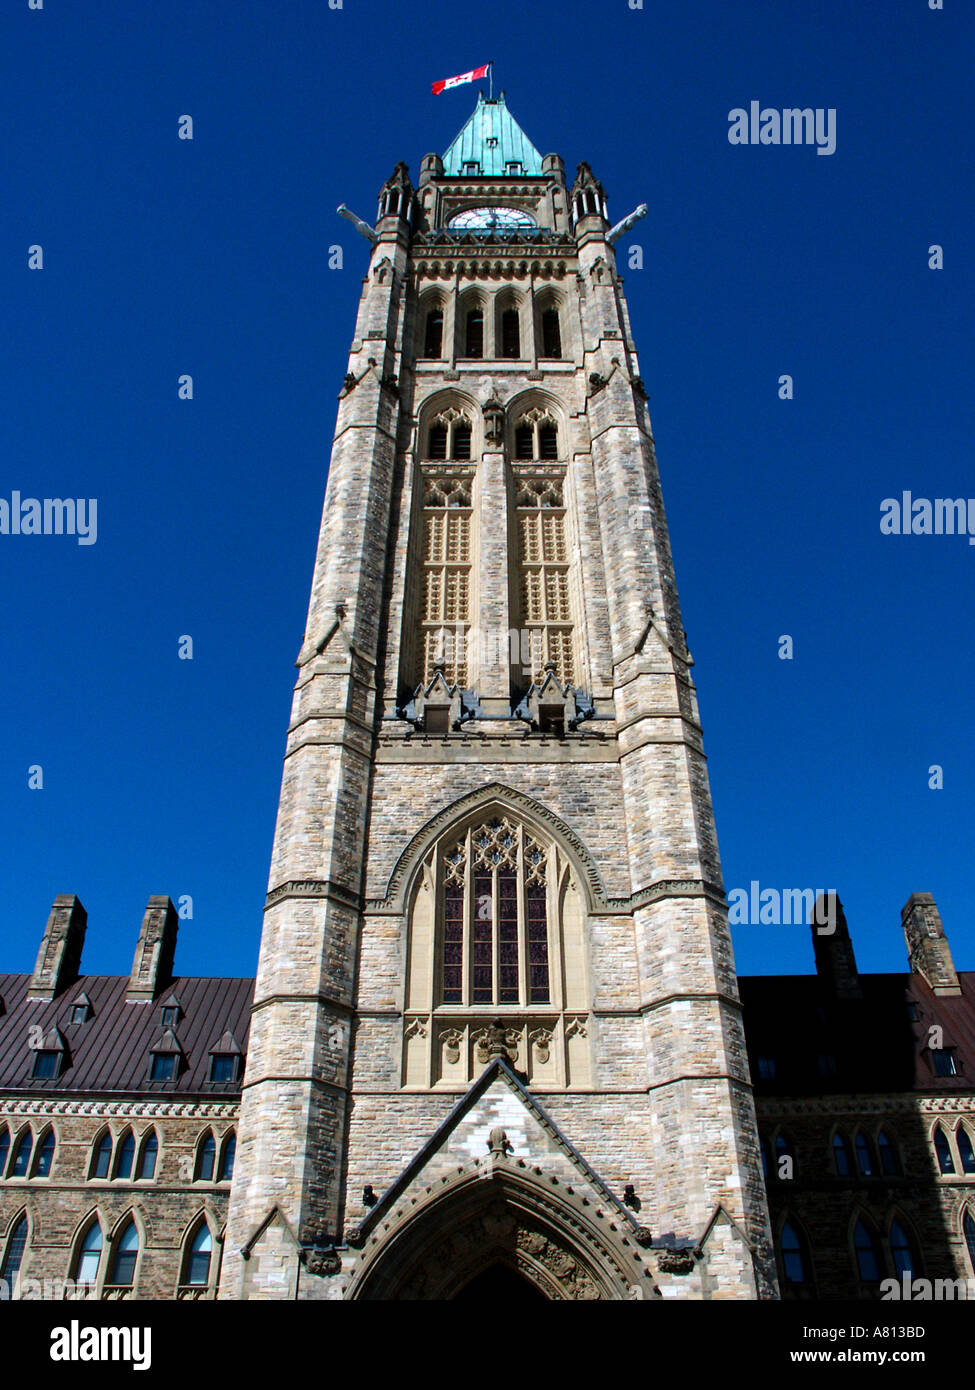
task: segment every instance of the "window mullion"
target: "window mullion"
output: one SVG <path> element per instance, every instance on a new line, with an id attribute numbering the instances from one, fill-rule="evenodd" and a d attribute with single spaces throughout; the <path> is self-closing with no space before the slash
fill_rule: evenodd
<path id="1" fill-rule="evenodd" d="M 472 902 L 473 894 L 473 874 L 471 832 L 469 828 L 465 836 L 465 886 L 464 909 L 464 927 L 462 935 L 462 999 L 465 1007 L 470 1007 L 472 1000 L 472 959 L 471 942 L 473 927 Z"/>
<path id="2" fill-rule="evenodd" d="M 518 832 L 517 857 L 517 895 L 519 986 L 519 997 L 522 1007 L 526 1007 L 530 1002 L 527 932 L 526 879 L 524 863 L 524 827 L 519 825 Z"/>
<path id="3" fill-rule="evenodd" d="M 499 870 L 496 863 L 492 869 L 492 907 L 491 930 L 492 958 L 492 997 L 495 1004 L 500 1003 L 500 978 L 499 943 L 500 933 L 499 928 L 500 916 Z"/>

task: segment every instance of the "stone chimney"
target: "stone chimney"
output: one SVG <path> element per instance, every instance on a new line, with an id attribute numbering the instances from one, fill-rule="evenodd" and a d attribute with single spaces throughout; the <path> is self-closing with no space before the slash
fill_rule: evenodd
<path id="1" fill-rule="evenodd" d="M 811 916 L 816 969 L 818 975 L 833 996 L 839 999 L 861 999 L 862 994 L 853 947 L 841 902 L 835 893 L 823 893 L 817 900 Z"/>
<path id="2" fill-rule="evenodd" d="M 960 995 L 962 991 L 938 908 L 932 895 L 928 893 L 913 893 L 901 911 L 902 923 L 906 941 L 911 971 L 922 976 L 936 995 Z"/>
<path id="3" fill-rule="evenodd" d="M 65 893 L 54 900 L 41 943 L 27 997 L 52 1001 L 61 991 L 78 978 L 87 923 L 87 913 L 77 896 Z"/>
<path id="4" fill-rule="evenodd" d="M 151 1001 L 161 989 L 171 982 L 178 926 L 178 916 L 175 906 L 167 895 L 150 897 L 143 919 L 126 996 L 128 1001 Z"/>

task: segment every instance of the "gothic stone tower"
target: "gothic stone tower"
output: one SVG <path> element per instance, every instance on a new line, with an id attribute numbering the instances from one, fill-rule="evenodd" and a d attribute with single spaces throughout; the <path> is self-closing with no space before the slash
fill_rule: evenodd
<path id="1" fill-rule="evenodd" d="M 445 155 L 425 157 L 415 191 L 403 163 L 382 190 L 372 249 L 338 413 L 304 644 L 299 655 L 257 980 L 221 1288 L 225 1298 L 448 1299 L 461 1294 L 593 1299 L 774 1297 L 776 1292 L 757 1136 L 708 781 L 647 410 L 602 188 L 585 164 L 569 189 L 558 155 L 539 156 L 501 98 L 479 104 Z"/>

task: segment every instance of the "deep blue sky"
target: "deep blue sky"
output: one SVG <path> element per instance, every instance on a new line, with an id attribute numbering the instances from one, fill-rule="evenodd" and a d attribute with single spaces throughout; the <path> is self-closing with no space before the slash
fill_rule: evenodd
<path id="1" fill-rule="evenodd" d="M 29 970 L 56 892 L 77 891 L 89 911 L 88 972 L 127 972 L 147 896 L 192 894 L 195 918 L 181 926 L 181 973 L 248 974 L 255 968 L 294 664 L 299 649 L 337 401 L 368 247 L 334 211 L 341 200 L 371 219 L 377 190 L 397 162 L 444 150 L 474 105 L 475 88 L 429 95 L 434 80 L 491 59 L 516 117 L 542 152 L 590 161 L 618 218 L 647 200 L 652 213 L 621 246 L 629 307 L 649 393 L 688 636 L 693 650 L 727 886 L 830 887 L 840 892 L 863 969 L 905 968 L 898 910 L 913 889 L 936 894 L 959 965 L 975 968 L 971 896 L 975 549 L 956 537 L 882 537 L 880 500 L 909 487 L 919 497 L 973 496 L 972 10 L 963 0 L 11 0 L 0 19 L 0 98 L 7 160 L 0 229 L 3 409 L 0 415 L 0 494 L 98 497 L 98 541 L 0 536 L 2 969 Z M 764 106 L 836 107 L 838 152 L 733 145 L 727 139 L 729 110 L 757 98 Z M 742 972 L 807 971 L 813 953 L 803 928 L 736 931 Z M 644 246 L 645 269 L 625 269 L 625 246 Z M 177 400 L 180 373 L 193 373 L 196 399 Z M 927 246 L 945 246 L 945 270 L 927 269 Z M 44 245 L 45 269 L 27 270 L 27 246 Z M 776 380 L 795 376 L 795 401 L 779 401 Z M 27 766 L 44 767 L 44 790 L 27 790 Z M 177 660 L 181 634 L 193 635 L 195 660 Z M 944 765 L 944 790 L 928 788 L 929 765 Z M 177 140 L 177 117 L 189 113 L 193 143 Z M 327 269 L 327 246 L 339 243 L 345 269 Z M 791 634 L 795 659 L 776 657 L 779 634 Z"/>

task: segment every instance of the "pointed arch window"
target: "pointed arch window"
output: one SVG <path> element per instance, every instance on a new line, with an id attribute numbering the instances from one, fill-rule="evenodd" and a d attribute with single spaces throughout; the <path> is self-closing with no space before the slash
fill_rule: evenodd
<path id="1" fill-rule="evenodd" d="M 469 309 L 466 314 L 465 323 L 464 357 L 471 359 L 480 359 L 484 357 L 484 311 L 482 307 L 477 306 Z"/>
<path id="2" fill-rule="evenodd" d="M 542 341 L 542 357 L 549 359 L 562 359 L 562 346 L 559 310 L 552 305 L 542 310 L 541 319 Z"/>
<path id="3" fill-rule="evenodd" d="M 906 1273 L 912 1280 L 916 1271 L 917 1263 L 912 1243 L 904 1225 L 895 1217 L 891 1222 L 889 1234 L 890 1251 L 895 1273 L 899 1278 Z"/>
<path id="4" fill-rule="evenodd" d="M 33 1135 L 29 1126 L 22 1131 L 17 1143 L 13 1156 L 10 1176 L 15 1178 L 27 1176 L 33 1147 Z"/>
<path id="5" fill-rule="evenodd" d="M 468 1004 L 482 1007 L 503 1004 L 549 1004 L 550 996 L 546 869 L 546 851 L 521 825 L 496 817 L 468 831 L 446 851 L 443 861 L 443 932 L 440 981 L 441 1001 L 445 1004 Z"/>
<path id="6" fill-rule="evenodd" d="M 429 308 L 426 314 L 424 328 L 424 357 L 439 359 L 442 353 L 444 322 L 444 313 L 442 307 L 438 306 Z"/>
<path id="7" fill-rule="evenodd" d="M 46 1177 L 50 1175 L 54 1157 L 56 1144 L 55 1136 L 52 1129 L 48 1129 L 39 1144 L 34 1164 L 32 1176 L 37 1177 Z"/>
<path id="8" fill-rule="evenodd" d="M 900 1174 L 901 1170 L 898 1152 L 890 1136 L 885 1129 L 881 1129 L 878 1135 L 877 1146 L 881 1173 L 886 1176 L 896 1176 Z"/>
<path id="9" fill-rule="evenodd" d="M 520 339 L 520 317 L 518 309 L 514 307 L 508 307 L 501 312 L 501 357 L 511 359 L 519 359 L 521 354 Z"/>
<path id="10" fill-rule="evenodd" d="M 559 456 L 559 435 L 557 422 L 547 410 L 535 408 L 524 413 L 517 422 L 515 430 L 515 456 L 518 461 L 541 460 L 557 460 Z"/>
<path id="11" fill-rule="evenodd" d="M 555 674 L 562 685 L 575 684 L 574 630 L 570 592 L 570 568 L 566 534 L 567 518 L 564 503 L 564 482 L 562 477 L 533 476 L 529 470 L 517 469 L 516 474 L 516 512 L 518 532 L 518 570 L 519 630 L 526 634 L 527 650 L 522 646 L 520 668 L 515 677 L 525 684 L 541 684 L 548 663 L 554 664 Z"/>
<path id="12" fill-rule="evenodd" d="M 785 1283 L 792 1285 L 804 1285 L 810 1282 L 810 1264 L 807 1243 L 799 1228 L 791 1218 L 786 1218 L 781 1230 L 780 1247 L 783 1274 Z"/>
<path id="13" fill-rule="evenodd" d="M 868 1177 L 874 1176 L 876 1169 L 871 1145 L 867 1135 L 862 1131 L 858 1131 L 855 1140 L 855 1148 L 859 1173 L 863 1176 Z"/>
<path id="14" fill-rule="evenodd" d="M 75 1282 L 94 1285 L 97 1281 L 103 1245 L 103 1234 L 97 1217 L 87 1231 L 79 1249 L 74 1276 Z"/>
<path id="15" fill-rule="evenodd" d="M 4 1175 L 11 1142 L 9 1128 L 4 1125 L 0 1127 L 0 1177 L 1 1179 Z"/>
<path id="16" fill-rule="evenodd" d="M 429 428 L 427 457 L 432 460 L 470 460 L 472 449 L 472 424 L 469 416 L 453 407 L 449 407 L 435 416 Z"/>
<path id="17" fill-rule="evenodd" d="M 969 1258 L 974 1273 L 975 1271 L 975 1219 L 970 1208 L 966 1208 L 963 1219 L 963 1233 Z"/>
<path id="18" fill-rule="evenodd" d="M 137 1177 L 141 1180 L 149 1180 L 154 1178 L 158 1154 L 159 1142 L 154 1128 L 144 1137 L 139 1158 Z"/>
<path id="19" fill-rule="evenodd" d="M 185 1284 L 193 1286 L 206 1286 L 209 1281 L 210 1267 L 212 1255 L 212 1235 L 208 1225 L 205 1221 L 199 1227 L 194 1235 L 189 1249 L 185 1273 Z"/>
<path id="20" fill-rule="evenodd" d="M 219 1181 L 230 1181 L 233 1177 L 236 1149 L 236 1133 L 232 1130 L 224 1141 L 220 1162 L 219 1175 Z"/>
<path id="21" fill-rule="evenodd" d="M 939 1123 L 935 1128 L 933 1138 L 940 1174 L 954 1174 L 955 1168 L 950 1143 L 946 1134 Z"/>
<path id="22" fill-rule="evenodd" d="M 972 1139 L 966 1126 L 961 1124 L 956 1133 L 956 1137 L 959 1156 L 963 1173 L 967 1175 L 975 1175 L 975 1149 L 973 1149 Z"/>
<path id="23" fill-rule="evenodd" d="M 115 1175 L 117 1179 L 129 1179 L 132 1174 L 135 1155 L 135 1139 L 131 1129 L 126 1129 L 118 1147 Z"/>
<path id="24" fill-rule="evenodd" d="M 862 1218 L 857 1221 L 854 1231 L 854 1247 L 858 1277 L 864 1283 L 878 1283 L 881 1276 L 880 1255 L 875 1236 Z"/>
<path id="25" fill-rule="evenodd" d="M 113 1260 L 109 1280 L 110 1284 L 118 1287 L 131 1286 L 134 1280 L 139 1248 L 139 1239 L 138 1230 L 134 1220 L 130 1219 L 115 1244 Z"/>
<path id="26" fill-rule="evenodd" d="M 198 1147 L 195 1177 L 197 1181 L 212 1181 L 214 1176 L 216 1157 L 216 1145 L 213 1133 L 208 1130 L 204 1136 Z"/>
<path id="27" fill-rule="evenodd" d="M 113 1146 L 113 1139 L 110 1131 L 106 1130 L 96 1142 L 93 1150 L 92 1163 L 90 1174 L 90 1178 L 106 1178 L 110 1175 Z"/>
<path id="28" fill-rule="evenodd" d="M 850 1176 L 852 1169 L 851 1157 L 848 1140 L 841 1132 L 837 1131 L 833 1136 L 832 1145 L 833 1160 L 836 1174 L 841 1177 L 846 1177 Z"/>
<path id="29" fill-rule="evenodd" d="M 18 1277 L 27 1245 L 29 1229 L 26 1213 L 15 1224 L 8 1240 L 0 1273 L 0 1277 L 5 1283 L 11 1297 L 15 1295 Z"/>

